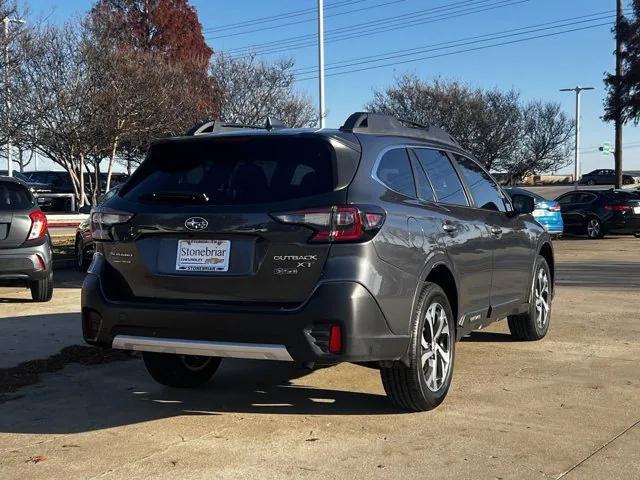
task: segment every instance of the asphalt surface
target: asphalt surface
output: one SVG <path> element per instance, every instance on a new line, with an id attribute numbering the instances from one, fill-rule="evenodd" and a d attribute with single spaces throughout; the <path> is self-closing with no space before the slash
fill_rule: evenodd
<path id="1" fill-rule="evenodd" d="M 555 242 L 558 282 L 550 333 L 542 342 L 513 342 L 503 322 L 458 343 L 453 385 L 446 402 L 434 411 L 416 414 L 399 413 L 387 404 L 376 370 L 348 364 L 310 371 L 289 364 L 232 360 L 225 362 L 213 381 L 204 388 L 190 391 L 168 389 L 151 382 L 139 359 L 93 366 L 69 365 L 56 373 L 42 374 L 37 383 L 0 397 L 0 479 L 117 479 L 360 478 L 640 479 L 640 333 L 637 267 L 640 263 L 640 241 L 630 236 L 593 241 L 574 239 Z M 56 275 L 59 287 L 47 305 L 28 303 L 26 292 L 0 288 L 0 353 L 18 344 L 13 362 L 31 359 L 41 347 L 43 358 L 62 344 L 75 342 L 79 333 L 78 310 L 80 274 L 69 272 Z M 52 348 L 48 337 L 61 340 Z M 23 330 L 16 331 L 17 322 L 24 322 Z"/>

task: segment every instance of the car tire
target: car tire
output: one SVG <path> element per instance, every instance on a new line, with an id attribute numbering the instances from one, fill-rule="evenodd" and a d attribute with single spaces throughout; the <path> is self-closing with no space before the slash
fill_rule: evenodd
<path id="1" fill-rule="evenodd" d="M 538 255 L 536 262 L 530 293 L 529 312 L 518 315 L 513 315 L 508 317 L 508 324 L 512 337 L 518 340 L 533 341 L 539 340 L 545 337 L 548 331 L 551 317 L 551 302 L 553 295 L 553 286 L 552 279 L 549 267 L 544 257 Z"/>
<path id="2" fill-rule="evenodd" d="M 588 180 L 587 183 L 587 185 L 592 186 L 596 185 L 596 184 L 595 180 Z"/>
<path id="3" fill-rule="evenodd" d="M 163 385 L 178 388 L 190 388 L 197 387 L 209 381 L 217 370 L 221 362 L 221 358 L 215 357 L 205 357 L 149 352 L 143 352 L 143 358 L 145 366 L 147 370 L 154 380 Z"/>
<path id="4" fill-rule="evenodd" d="M 80 272 L 86 272 L 91 262 L 87 257 L 84 247 L 82 245 L 80 237 L 76 238 L 74 253 L 75 251 L 76 267 Z"/>
<path id="5" fill-rule="evenodd" d="M 44 278 L 30 283 L 30 287 L 32 299 L 35 302 L 47 302 L 51 300 L 53 292 L 53 274 L 51 273 Z"/>
<path id="6" fill-rule="evenodd" d="M 597 217 L 590 217 L 586 219 L 585 227 L 585 231 L 589 239 L 600 239 L 604 237 L 604 233 L 602 223 Z"/>
<path id="7" fill-rule="evenodd" d="M 455 321 L 449 301 L 443 290 L 436 284 L 427 282 L 421 291 L 411 323 L 411 336 L 408 357 L 408 365 L 402 361 L 395 361 L 390 365 L 381 367 L 380 372 L 385 391 L 392 404 L 403 410 L 412 411 L 425 411 L 434 409 L 443 401 L 447 394 L 451 383 L 455 354 Z"/>

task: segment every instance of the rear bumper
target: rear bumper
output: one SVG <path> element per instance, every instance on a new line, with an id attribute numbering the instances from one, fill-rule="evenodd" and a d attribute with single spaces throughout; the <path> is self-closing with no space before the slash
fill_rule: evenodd
<path id="1" fill-rule="evenodd" d="M 628 218 L 622 218 L 618 217 L 613 219 L 605 225 L 606 230 L 611 233 L 627 234 L 631 234 L 640 232 L 640 217 L 634 217 Z"/>
<path id="2" fill-rule="evenodd" d="M 6 249 L 0 249 L 0 284 L 20 284 L 44 278 L 51 272 L 52 266 L 52 254 L 50 245 L 47 238 L 41 245 Z"/>
<path id="3" fill-rule="evenodd" d="M 307 301 L 301 306 L 291 309 L 278 308 L 260 309 L 246 305 L 226 306 L 199 303 L 178 305 L 165 302 L 113 301 L 106 298 L 99 273 L 92 269 L 85 279 L 82 290 L 82 321 L 84 339 L 90 344 L 135 350 L 245 358 L 255 358 L 325 363 L 348 361 L 356 362 L 400 359 L 405 355 L 409 338 L 392 334 L 376 301 L 364 286 L 355 282 L 344 281 L 320 283 Z M 330 325 L 340 325 L 342 334 L 342 349 L 340 355 L 327 352 Z"/>

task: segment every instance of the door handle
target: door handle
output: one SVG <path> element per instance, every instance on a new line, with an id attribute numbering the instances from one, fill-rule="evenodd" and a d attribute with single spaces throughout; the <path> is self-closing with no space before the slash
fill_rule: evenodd
<path id="1" fill-rule="evenodd" d="M 494 227 L 496 226 L 492 227 L 491 226 L 491 230 L 490 228 L 492 234 L 497 236 L 502 234 L 503 232 L 501 228 L 499 227 Z"/>
<path id="2" fill-rule="evenodd" d="M 445 232 L 449 233 L 453 233 L 457 231 L 458 227 L 456 225 L 446 222 L 448 223 L 443 223 L 442 227 Z"/>

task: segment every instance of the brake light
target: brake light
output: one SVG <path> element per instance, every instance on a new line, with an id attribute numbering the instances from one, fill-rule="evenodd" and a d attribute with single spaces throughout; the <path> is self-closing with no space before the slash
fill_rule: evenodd
<path id="1" fill-rule="evenodd" d="M 100 240 L 105 241 L 112 240 L 110 232 L 111 227 L 116 225 L 125 223 L 130 220 L 134 215 L 130 213 L 117 211 L 108 209 L 94 211 L 91 215 L 91 232 L 93 240 Z"/>
<path id="2" fill-rule="evenodd" d="M 631 211 L 632 209 L 633 208 L 627 205 L 605 205 L 604 208 L 610 211 L 615 212 L 624 212 Z"/>
<path id="3" fill-rule="evenodd" d="M 330 332 L 328 345 L 328 349 L 330 353 L 337 354 L 341 353 L 342 349 L 342 334 L 341 329 L 339 325 L 332 325 L 330 328 Z"/>
<path id="4" fill-rule="evenodd" d="M 26 240 L 35 240 L 39 239 L 43 237 L 47 231 L 47 219 L 45 214 L 41 210 L 37 210 L 29 214 L 31 221 L 31 226 L 29 234 Z"/>
<path id="5" fill-rule="evenodd" d="M 385 216 L 381 209 L 374 207 L 361 207 L 350 205 L 342 205 L 323 208 L 306 209 L 275 214 L 271 217 L 282 223 L 303 225 L 313 229 L 314 233 L 308 241 L 313 242 L 326 243 L 333 242 L 354 242 L 367 240 L 373 237 L 384 223 Z"/>
<path id="6" fill-rule="evenodd" d="M 559 204 L 549 204 L 547 207 L 548 210 L 553 212 L 557 212 L 561 211 L 561 208 Z"/>

